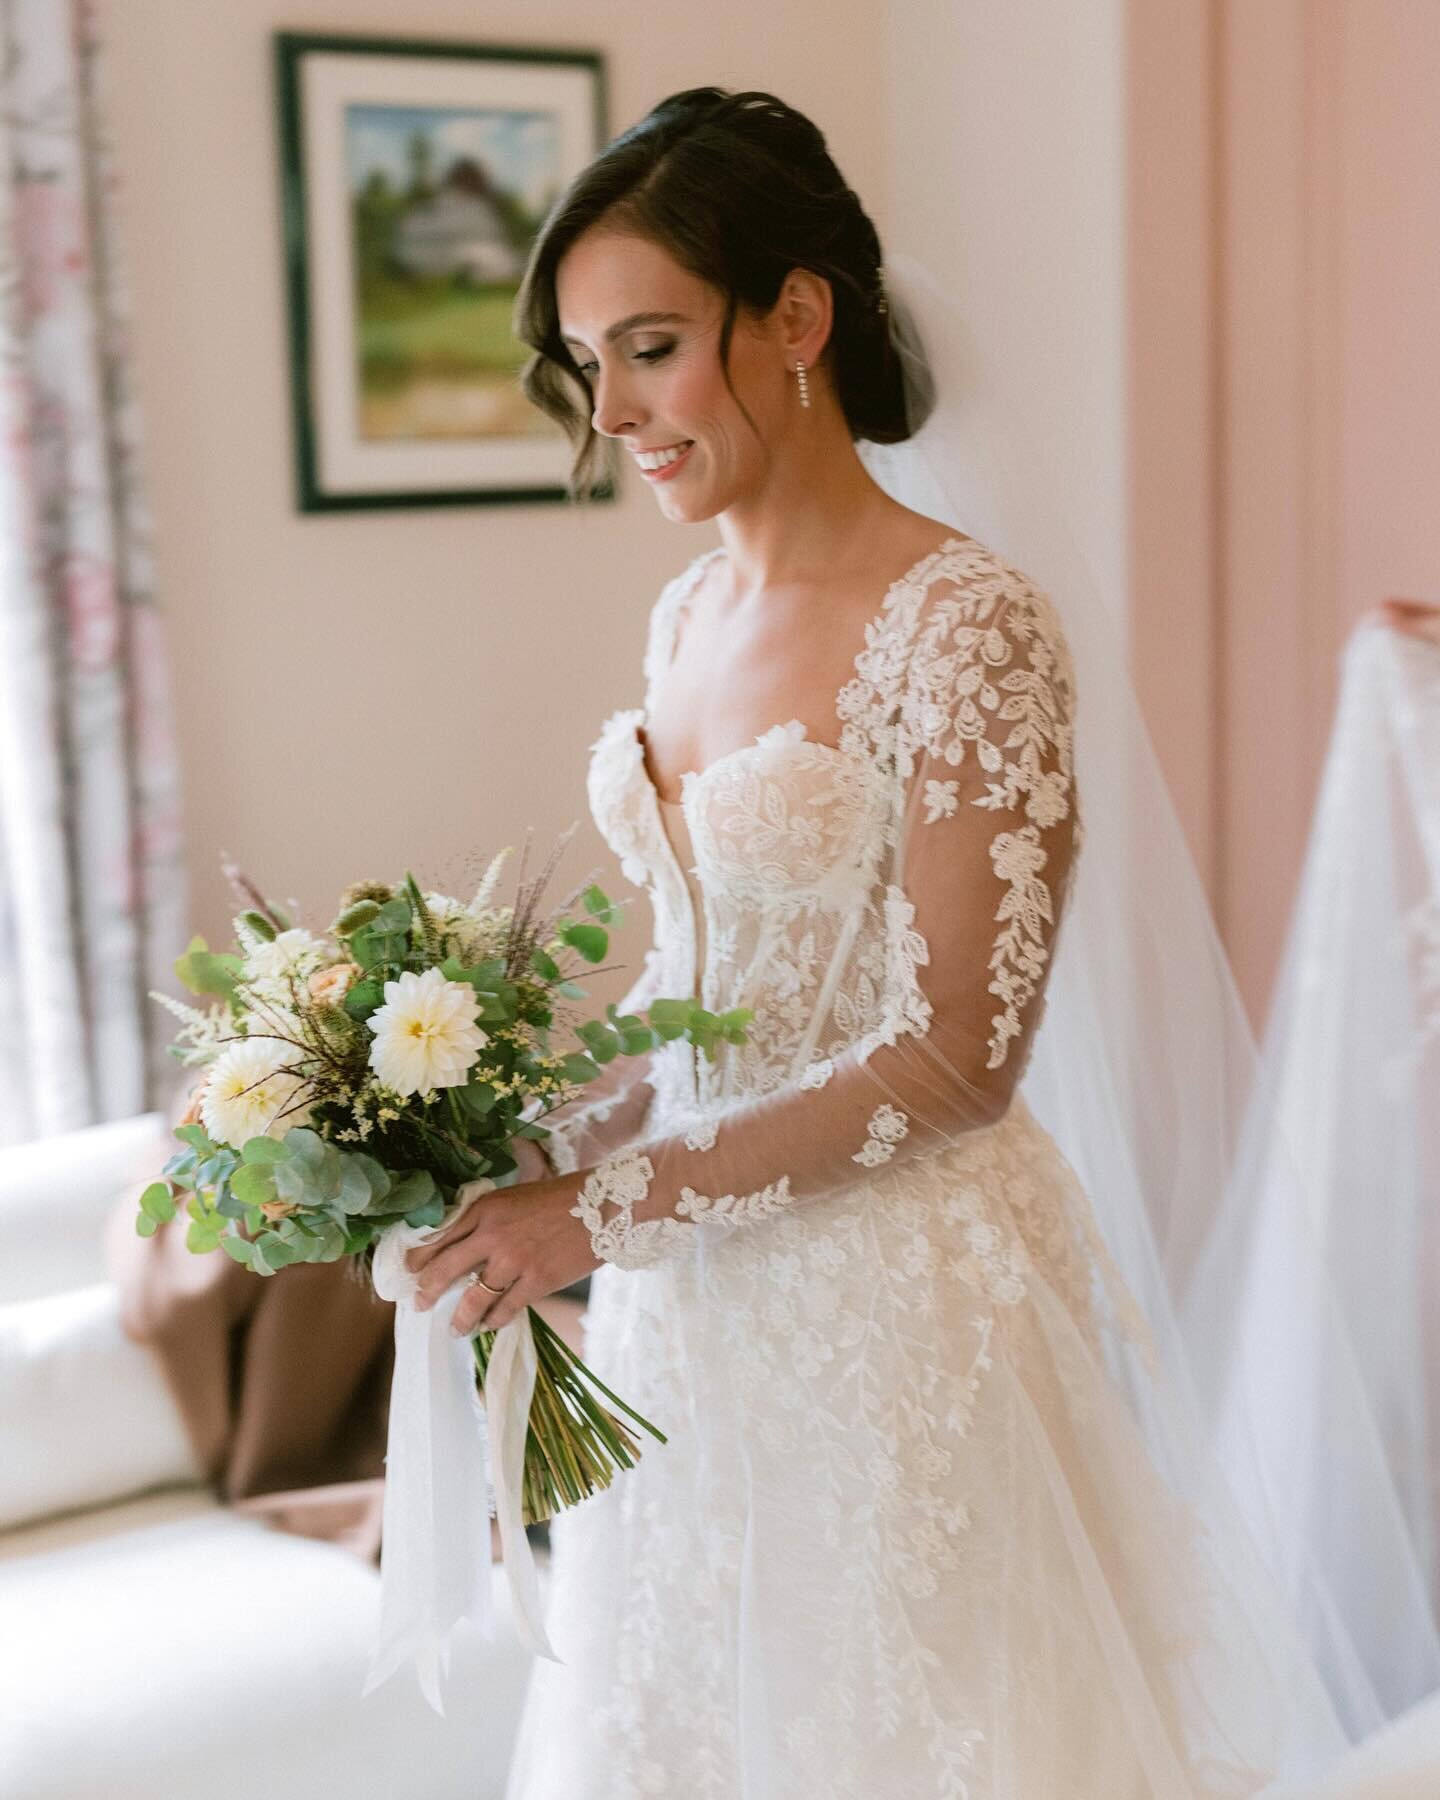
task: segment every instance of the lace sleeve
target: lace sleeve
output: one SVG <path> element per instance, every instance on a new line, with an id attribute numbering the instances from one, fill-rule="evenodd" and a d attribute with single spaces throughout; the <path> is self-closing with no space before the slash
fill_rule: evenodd
<path id="1" fill-rule="evenodd" d="M 1073 678 L 1058 620 L 1046 596 L 1019 581 L 1005 592 L 942 589 L 929 605 L 914 642 L 899 708 L 882 735 L 898 793 L 890 878 L 874 895 L 884 923 L 883 1020 L 841 1055 L 817 1062 L 790 1086 L 724 1113 L 706 1149 L 692 1136 L 645 1142 L 593 1168 L 582 1185 L 575 1210 L 588 1226 L 599 1257 L 637 1268 L 686 1246 L 696 1228 L 731 1227 L 815 1196 L 830 1194 L 995 1123 L 1004 1115 L 1028 1059 L 1079 838 L 1073 759 Z"/>

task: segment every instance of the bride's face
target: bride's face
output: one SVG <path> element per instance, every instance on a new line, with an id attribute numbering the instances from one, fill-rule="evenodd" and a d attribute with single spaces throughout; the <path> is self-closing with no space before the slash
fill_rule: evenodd
<path id="1" fill-rule="evenodd" d="M 787 420 L 787 367 L 778 336 L 742 310 L 737 312 L 728 353 L 733 394 L 721 369 L 719 348 L 724 296 L 678 265 L 663 249 L 643 238 L 594 227 L 582 234 L 560 260 L 555 280 L 561 333 L 594 395 L 593 426 L 601 434 L 617 439 L 630 455 L 684 447 L 671 466 L 650 470 L 635 462 L 668 518 L 692 523 L 710 519 L 759 490 Z M 754 421 L 753 430 L 737 402 L 737 394 Z"/>

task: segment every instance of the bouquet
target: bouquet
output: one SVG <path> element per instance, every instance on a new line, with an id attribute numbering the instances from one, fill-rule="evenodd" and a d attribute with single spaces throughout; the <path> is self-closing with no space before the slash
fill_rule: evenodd
<path id="1" fill-rule="evenodd" d="M 575 916 L 542 913 L 540 902 L 560 849 L 536 880 L 520 878 L 513 904 L 491 905 L 506 852 L 500 853 L 469 904 L 421 889 L 409 873 L 398 885 L 362 881 L 344 891 L 336 918 L 321 936 L 299 926 L 236 871 L 230 872 L 247 906 L 235 921 L 236 948 L 215 953 L 197 936 L 175 966 L 178 977 L 207 1007 L 154 995 L 180 1022 L 172 1054 L 204 1071 L 163 1176 L 140 1195 L 137 1231 L 147 1236 L 185 1207 L 191 1251 L 224 1253 L 265 1278 L 293 1263 L 368 1256 L 389 1228 L 439 1226 L 468 1182 L 514 1179 L 516 1139 L 545 1140 L 545 1114 L 577 1097 L 614 1057 L 639 1055 L 682 1035 L 714 1060 L 722 1043 L 743 1043 L 748 1012 L 709 1013 L 689 999 L 656 999 L 642 1016 L 607 1007 L 603 1018 L 577 1018 L 579 965 L 602 963 L 619 911 L 596 885 L 584 888 Z M 536 1375 L 525 1441 L 522 1520 L 533 1524 L 605 1487 L 640 1455 L 637 1428 L 664 1442 L 663 1434 L 613 1394 L 532 1307 Z M 481 1330 L 471 1340 L 481 1395 L 496 1333 Z"/>

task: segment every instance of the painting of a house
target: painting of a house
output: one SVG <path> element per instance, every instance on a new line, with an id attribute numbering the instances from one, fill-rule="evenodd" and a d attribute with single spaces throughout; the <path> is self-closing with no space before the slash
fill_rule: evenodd
<path id="1" fill-rule="evenodd" d="M 519 390 L 518 372 L 529 353 L 510 331 L 514 301 L 530 244 L 559 187 L 555 121 L 545 113 L 353 105 L 346 109 L 347 156 L 353 211 L 357 369 L 357 436 L 370 440 L 514 436 L 553 430 Z"/>

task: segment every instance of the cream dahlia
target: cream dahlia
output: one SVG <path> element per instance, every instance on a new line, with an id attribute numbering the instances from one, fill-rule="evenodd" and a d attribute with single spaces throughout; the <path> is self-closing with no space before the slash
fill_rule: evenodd
<path id="1" fill-rule="evenodd" d="M 286 1063 L 296 1055 L 293 1046 L 264 1039 L 249 1038 L 231 1043 L 211 1066 L 200 1105 L 200 1119 L 212 1140 L 240 1148 L 253 1136 L 283 1137 L 288 1130 L 307 1121 L 310 1109 L 303 1099 L 305 1083 Z"/>
<path id="2" fill-rule="evenodd" d="M 474 989 L 465 983 L 449 981 L 433 966 L 420 974 L 406 973 L 384 985 L 384 1003 L 368 1018 L 374 1037 L 368 1061 L 382 1084 L 401 1096 L 427 1093 L 436 1088 L 462 1085 L 487 1038 L 476 1022 L 479 1001 Z"/>

